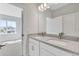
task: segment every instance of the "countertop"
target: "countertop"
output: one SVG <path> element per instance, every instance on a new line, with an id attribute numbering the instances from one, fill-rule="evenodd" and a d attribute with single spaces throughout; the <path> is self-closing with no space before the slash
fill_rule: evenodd
<path id="1" fill-rule="evenodd" d="M 68 40 L 65 39 L 58 39 L 58 38 L 53 36 L 51 37 L 47 36 L 35 35 L 31 35 L 28 37 L 32 38 L 36 40 L 44 43 L 52 46 L 66 51 L 72 53 L 77 54 L 75 55 L 79 55 L 79 41 L 71 40 L 66 39 Z"/>

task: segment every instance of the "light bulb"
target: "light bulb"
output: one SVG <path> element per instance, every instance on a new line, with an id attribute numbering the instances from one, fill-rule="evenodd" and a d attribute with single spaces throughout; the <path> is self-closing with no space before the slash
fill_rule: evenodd
<path id="1" fill-rule="evenodd" d="M 44 7 L 42 3 L 41 6 L 42 10 Z"/>
<path id="2" fill-rule="evenodd" d="M 48 6 L 46 5 L 48 4 L 44 3 L 44 7 Z"/>
<path id="3" fill-rule="evenodd" d="M 41 10 L 39 5 L 38 8 L 40 10 Z"/>
<path id="4" fill-rule="evenodd" d="M 39 10 L 43 12 L 45 10 L 47 10 L 47 8 L 51 8 L 46 4 L 48 3 L 45 3 L 41 4 L 38 8 Z"/>

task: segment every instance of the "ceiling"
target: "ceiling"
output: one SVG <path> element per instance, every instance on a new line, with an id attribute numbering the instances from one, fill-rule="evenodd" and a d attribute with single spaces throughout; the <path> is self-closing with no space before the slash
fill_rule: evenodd
<path id="1" fill-rule="evenodd" d="M 49 5 L 51 10 L 55 10 L 62 7 L 66 6 L 68 3 L 48 3 L 48 5 Z"/>
<path id="2" fill-rule="evenodd" d="M 18 7 L 23 8 L 25 7 L 25 3 L 9 3 L 11 4 Z"/>
<path id="3" fill-rule="evenodd" d="M 48 4 L 50 8 L 47 10 L 53 11 L 60 8 L 65 6 L 69 4 L 70 3 L 48 3 Z M 9 3 L 11 4 L 21 8 L 25 8 L 27 5 L 28 4 L 33 4 L 31 3 Z M 34 3 L 38 6 L 42 4 L 40 3 Z"/>

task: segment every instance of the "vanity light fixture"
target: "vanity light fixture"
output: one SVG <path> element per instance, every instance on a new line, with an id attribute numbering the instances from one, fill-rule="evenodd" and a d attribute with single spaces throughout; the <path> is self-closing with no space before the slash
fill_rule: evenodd
<path id="1" fill-rule="evenodd" d="M 50 8 L 48 4 L 46 3 L 44 3 L 39 6 L 38 7 L 39 11 L 43 11 L 42 12 L 48 9 L 49 8 Z"/>

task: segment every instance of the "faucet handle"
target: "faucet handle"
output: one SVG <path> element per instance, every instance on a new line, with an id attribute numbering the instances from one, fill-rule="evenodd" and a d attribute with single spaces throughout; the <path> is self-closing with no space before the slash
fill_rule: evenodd
<path id="1" fill-rule="evenodd" d="M 42 32 L 42 34 L 41 32 L 42 36 L 46 35 L 46 32 Z"/>
<path id="2" fill-rule="evenodd" d="M 5 46 L 6 45 L 0 45 L 0 49 Z"/>
<path id="3" fill-rule="evenodd" d="M 59 38 L 61 39 L 64 34 L 62 31 L 60 34 L 59 32 Z"/>
<path id="4" fill-rule="evenodd" d="M 60 35 L 58 36 L 64 35 L 64 33 L 62 32 L 58 34 Z"/>
<path id="5" fill-rule="evenodd" d="M 46 32 L 43 32 L 43 34 L 46 34 Z"/>

